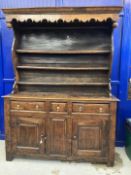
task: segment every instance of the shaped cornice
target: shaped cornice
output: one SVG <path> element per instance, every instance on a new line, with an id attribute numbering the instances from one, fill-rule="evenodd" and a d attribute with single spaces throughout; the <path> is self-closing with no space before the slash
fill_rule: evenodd
<path id="1" fill-rule="evenodd" d="M 120 7 L 116 6 L 118 7 L 66 7 L 42 8 L 27 8 L 9 9 L 3 9 L 4 12 L 6 16 L 6 22 L 8 27 L 12 27 L 12 21 L 14 20 L 20 22 L 26 22 L 31 21 L 37 23 L 41 22 L 44 20 L 45 20 L 52 23 L 60 21 L 69 23 L 74 21 L 76 20 L 80 22 L 85 22 L 93 20 L 97 22 L 103 22 L 109 20 L 107 19 L 111 19 L 114 23 L 118 20 L 119 14 L 122 8 L 120 5 Z"/>

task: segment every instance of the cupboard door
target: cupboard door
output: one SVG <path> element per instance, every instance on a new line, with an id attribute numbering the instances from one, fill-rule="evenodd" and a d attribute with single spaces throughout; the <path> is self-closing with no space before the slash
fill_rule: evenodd
<path id="1" fill-rule="evenodd" d="M 109 130 L 108 126 L 109 126 L 108 120 L 103 120 L 99 118 L 99 116 L 95 117 L 93 117 L 93 119 L 87 117 L 83 118 L 73 118 L 73 132 L 72 153 L 74 158 L 79 159 L 79 158 L 81 159 L 92 158 L 92 156 L 99 157 L 105 157 L 107 156 L 108 144 L 108 134 Z"/>
<path id="2" fill-rule="evenodd" d="M 12 124 L 11 122 L 12 133 L 13 151 L 19 154 L 30 154 L 35 153 L 37 154 L 41 153 L 45 153 L 46 143 L 45 144 L 46 139 L 45 124 L 45 119 L 36 118 L 20 117 L 12 117 Z"/>
<path id="3" fill-rule="evenodd" d="M 48 123 L 48 141 L 48 154 L 51 158 L 52 157 L 63 159 L 66 159 L 67 155 L 69 156 L 70 152 L 71 144 L 70 140 L 71 142 L 69 131 L 69 122 L 67 118 L 65 117 L 51 117 L 53 118 L 49 118 Z"/>

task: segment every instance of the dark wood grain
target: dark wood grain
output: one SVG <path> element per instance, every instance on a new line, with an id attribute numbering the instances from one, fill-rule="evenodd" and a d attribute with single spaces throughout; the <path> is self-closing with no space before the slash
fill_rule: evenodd
<path id="1" fill-rule="evenodd" d="M 50 55 L 46 54 L 33 54 L 28 53 L 24 54 L 19 54 L 18 57 L 18 66 L 24 66 L 41 67 L 52 67 L 61 69 L 61 67 L 66 68 L 68 68 L 67 69 L 71 67 L 72 69 L 75 68 L 80 68 L 78 69 L 87 68 L 93 68 L 95 67 L 97 69 L 104 67 L 109 67 L 109 54 L 83 54 L 85 55 L 79 54 L 71 54 L 73 55 L 67 54 L 54 54 Z"/>
<path id="2" fill-rule="evenodd" d="M 11 120 L 12 132 L 12 140 L 14 141 L 13 144 L 14 152 L 23 152 L 28 154 L 31 153 L 35 154 L 37 153 L 41 154 L 40 153 L 44 154 L 45 150 L 45 142 L 44 138 L 46 133 L 45 132 L 45 121 L 44 119 L 40 119 L 36 117 L 30 118 L 29 119 L 27 114 L 27 117 L 17 117 L 20 115 L 16 114 L 18 115 L 12 116 Z"/>
<path id="3" fill-rule="evenodd" d="M 18 85 L 19 89 L 20 93 L 24 93 L 32 95 L 32 93 L 38 93 L 42 95 L 42 96 L 46 94 L 49 95 L 54 95 L 61 96 L 62 94 L 66 96 L 73 96 L 80 97 L 78 96 L 95 97 L 109 97 L 109 93 L 107 89 L 108 89 L 108 83 L 104 84 L 96 84 L 96 87 L 93 82 L 93 85 L 89 84 L 86 87 L 84 83 L 83 87 L 81 84 L 76 85 L 72 84 L 70 86 L 68 85 L 63 85 L 63 86 L 59 84 L 57 85 L 47 85 L 46 83 L 45 87 L 42 83 L 42 85 L 30 84 L 32 85 L 28 84 L 27 85 L 25 82 L 21 83 Z"/>
<path id="4" fill-rule="evenodd" d="M 65 117 L 59 116 L 61 117 L 50 117 L 48 122 L 49 126 L 48 124 L 49 131 L 48 129 L 48 138 L 49 136 L 48 143 L 48 155 L 51 157 L 58 157 L 62 159 L 67 157 L 68 146 L 67 141 L 67 132 L 70 132 L 67 129 L 67 118 Z"/>
<path id="5" fill-rule="evenodd" d="M 47 70 L 41 71 L 43 70 L 38 70 L 34 72 L 33 70 L 21 70 L 19 71 L 20 81 L 27 82 L 32 83 L 30 82 L 35 82 L 36 84 L 40 82 L 40 83 L 47 84 L 67 84 L 67 85 L 71 83 L 72 84 L 84 84 L 89 83 L 93 84 L 98 83 L 108 83 L 108 72 L 106 71 L 95 71 L 97 70 L 91 71 L 89 70 L 88 72 L 82 71 L 81 72 L 77 71 L 62 71 L 56 70 L 58 71 L 49 70 L 51 71 Z M 96 76 L 97 74 L 97 78 Z"/>
<path id="6" fill-rule="evenodd" d="M 10 118 L 10 123 L 6 123 L 7 130 L 12 133 L 10 139 L 11 139 L 10 146 L 7 139 L 7 147 L 9 151 L 7 154 L 7 160 L 11 160 L 15 156 L 31 156 L 49 159 L 74 160 L 82 160 L 84 161 L 89 160 L 93 162 L 97 160 L 97 162 L 107 162 L 109 166 L 113 165 L 114 155 L 114 136 L 115 118 L 116 102 L 112 97 L 111 99 L 107 98 L 106 101 L 100 97 L 92 99 L 86 98 L 83 102 L 82 97 L 78 98 L 77 96 L 77 101 L 70 97 L 66 98 L 62 98 L 62 100 L 54 99 L 49 99 L 43 96 L 41 100 L 39 96 L 28 99 L 28 96 L 18 96 L 18 100 L 15 99 L 17 95 L 11 96 L 6 98 L 5 104 L 9 106 L 9 112 L 11 109 Z M 40 105 L 40 108 L 35 109 L 34 104 Z M 39 111 L 43 111 L 46 113 L 39 113 Z M 7 131 L 7 138 L 9 137 L 9 133 Z M 19 108 L 15 105 L 17 104 L 20 105 Z M 10 99 L 11 103 L 7 100 Z M 24 97 L 24 101 L 21 99 Z"/>
<path id="7" fill-rule="evenodd" d="M 72 29 L 68 28 L 64 29 L 60 28 L 62 29 L 53 30 L 55 29 L 48 29 L 38 30 L 32 31 L 34 30 L 28 31 L 30 30 L 23 32 L 25 31 L 20 32 L 20 36 L 19 45 L 16 47 L 19 49 L 40 50 L 49 51 L 62 51 L 87 50 L 93 50 L 97 49 L 104 50 L 110 50 L 110 45 L 111 41 L 110 36 L 110 30 L 105 30 L 98 28 L 97 30 L 93 29 Z"/>
<path id="8" fill-rule="evenodd" d="M 15 82 L 13 88 L 12 94 L 5 96 L 5 122 L 6 144 L 6 160 L 11 160 L 15 157 L 28 157 L 48 159 L 76 161 L 88 161 L 96 163 L 107 163 L 108 166 L 112 166 L 114 162 L 114 150 L 116 114 L 116 104 L 118 100 L 111 95 L 110 81 L 110 77 L 112 57 L 112 35 L 113 29 L 117 24 L 118 14 L 122 7 L 104 7 L 71 8 L 42 8 L 16 9 L 7 9 L 3 11 L 6 13 L 6 20 L 8 27 L 12 27 L 14 32 L 13 56 L 13 60 L 15 75 Z"/>
<path id="9" fill-rule="evenodd" d="M 103 154 L 103 148 L 104 150 L 106 148 L 106 152 L 108 149 L 108 136 L 104 137 L 103 136 L 104 131 L 105 133 L 106 128 L 107 127 L 103 126 L 103 121 L 96 116 L 93 120 L 89 118 L 88 119 L 80 117 L 78 118 L 74 118 L 73 121 L 73 143 L 72 147 L 73 151 L 73 155 L 74 159 L 81 159 L 85 157 L 97 157 L 106 156 L 104 155 Z M 104 139 L 106 143 L 106 145 L 105 148 L 103 147 Z"/>

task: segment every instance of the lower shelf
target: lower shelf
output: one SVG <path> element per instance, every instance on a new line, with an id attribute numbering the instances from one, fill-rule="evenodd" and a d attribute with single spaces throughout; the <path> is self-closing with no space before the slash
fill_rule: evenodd
<path id="1" fill-rule="evenodd" d="M 40 86 L 38 85 L 45 86 L 49 86 L 47 85 L 56 86 L 63 86 L 61 85 L 68 86 L 104 86 L 110 84 L 107 82 L 93 82 L 89 83 L 91 82 L 87 83 L 75 82 L 70 83 L 64 82 L 59 83 L 55 82 L 30 82 L 20 81 L 18 82 L 17 83 L 17 84 L 22 85 L 29 85 Z"/>
<path id="2" fill-rule="evenodd" d="M 32 93 L 40 93 L 47 94 L 45 93 L 54 94 L 63 94 L 77 96 L 100 97 L 109 97 L 110 93 L 109 95 L 108 83 L 107 85 L 100 86 L 98 85 L 93 86 L 89 85 L 90 86 L 72 85 L 68 86 L 60 85 L 40 85 L 36 84 L 34 85 L 22 84 L 18 84 L 18 90 L 19 92 Z"/>

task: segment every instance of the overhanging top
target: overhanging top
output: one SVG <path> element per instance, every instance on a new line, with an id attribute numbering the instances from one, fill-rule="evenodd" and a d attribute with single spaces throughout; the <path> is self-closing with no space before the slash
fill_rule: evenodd
<path id="1" fill-rule="evenodd" d="M 28 8 L 10 9 L 3 9 L 4 12 L 6 16 L 6 20 L 8 27 L 12 27 L 12 22 L 14 19 L 19 22 L 24 22 L 30 20 L 31 20 L 34 22 L 39 22 L 43 20 L 46 20 L 50 22 L 55 22 L 61 20 L 65 22 L 71 22 L 75 20 L 77 20 L 81 22 L 84 22 L 92 20 L 98 21 L 100 22 L 108 20 L 106 19 L 110 19 L 114 22 L 116 22 L 118 19 L 119 14 L 122 8 L 121 6 L 113 7 L 115 6 L 111 7 L 62 7 L 44 8 Z"/>

